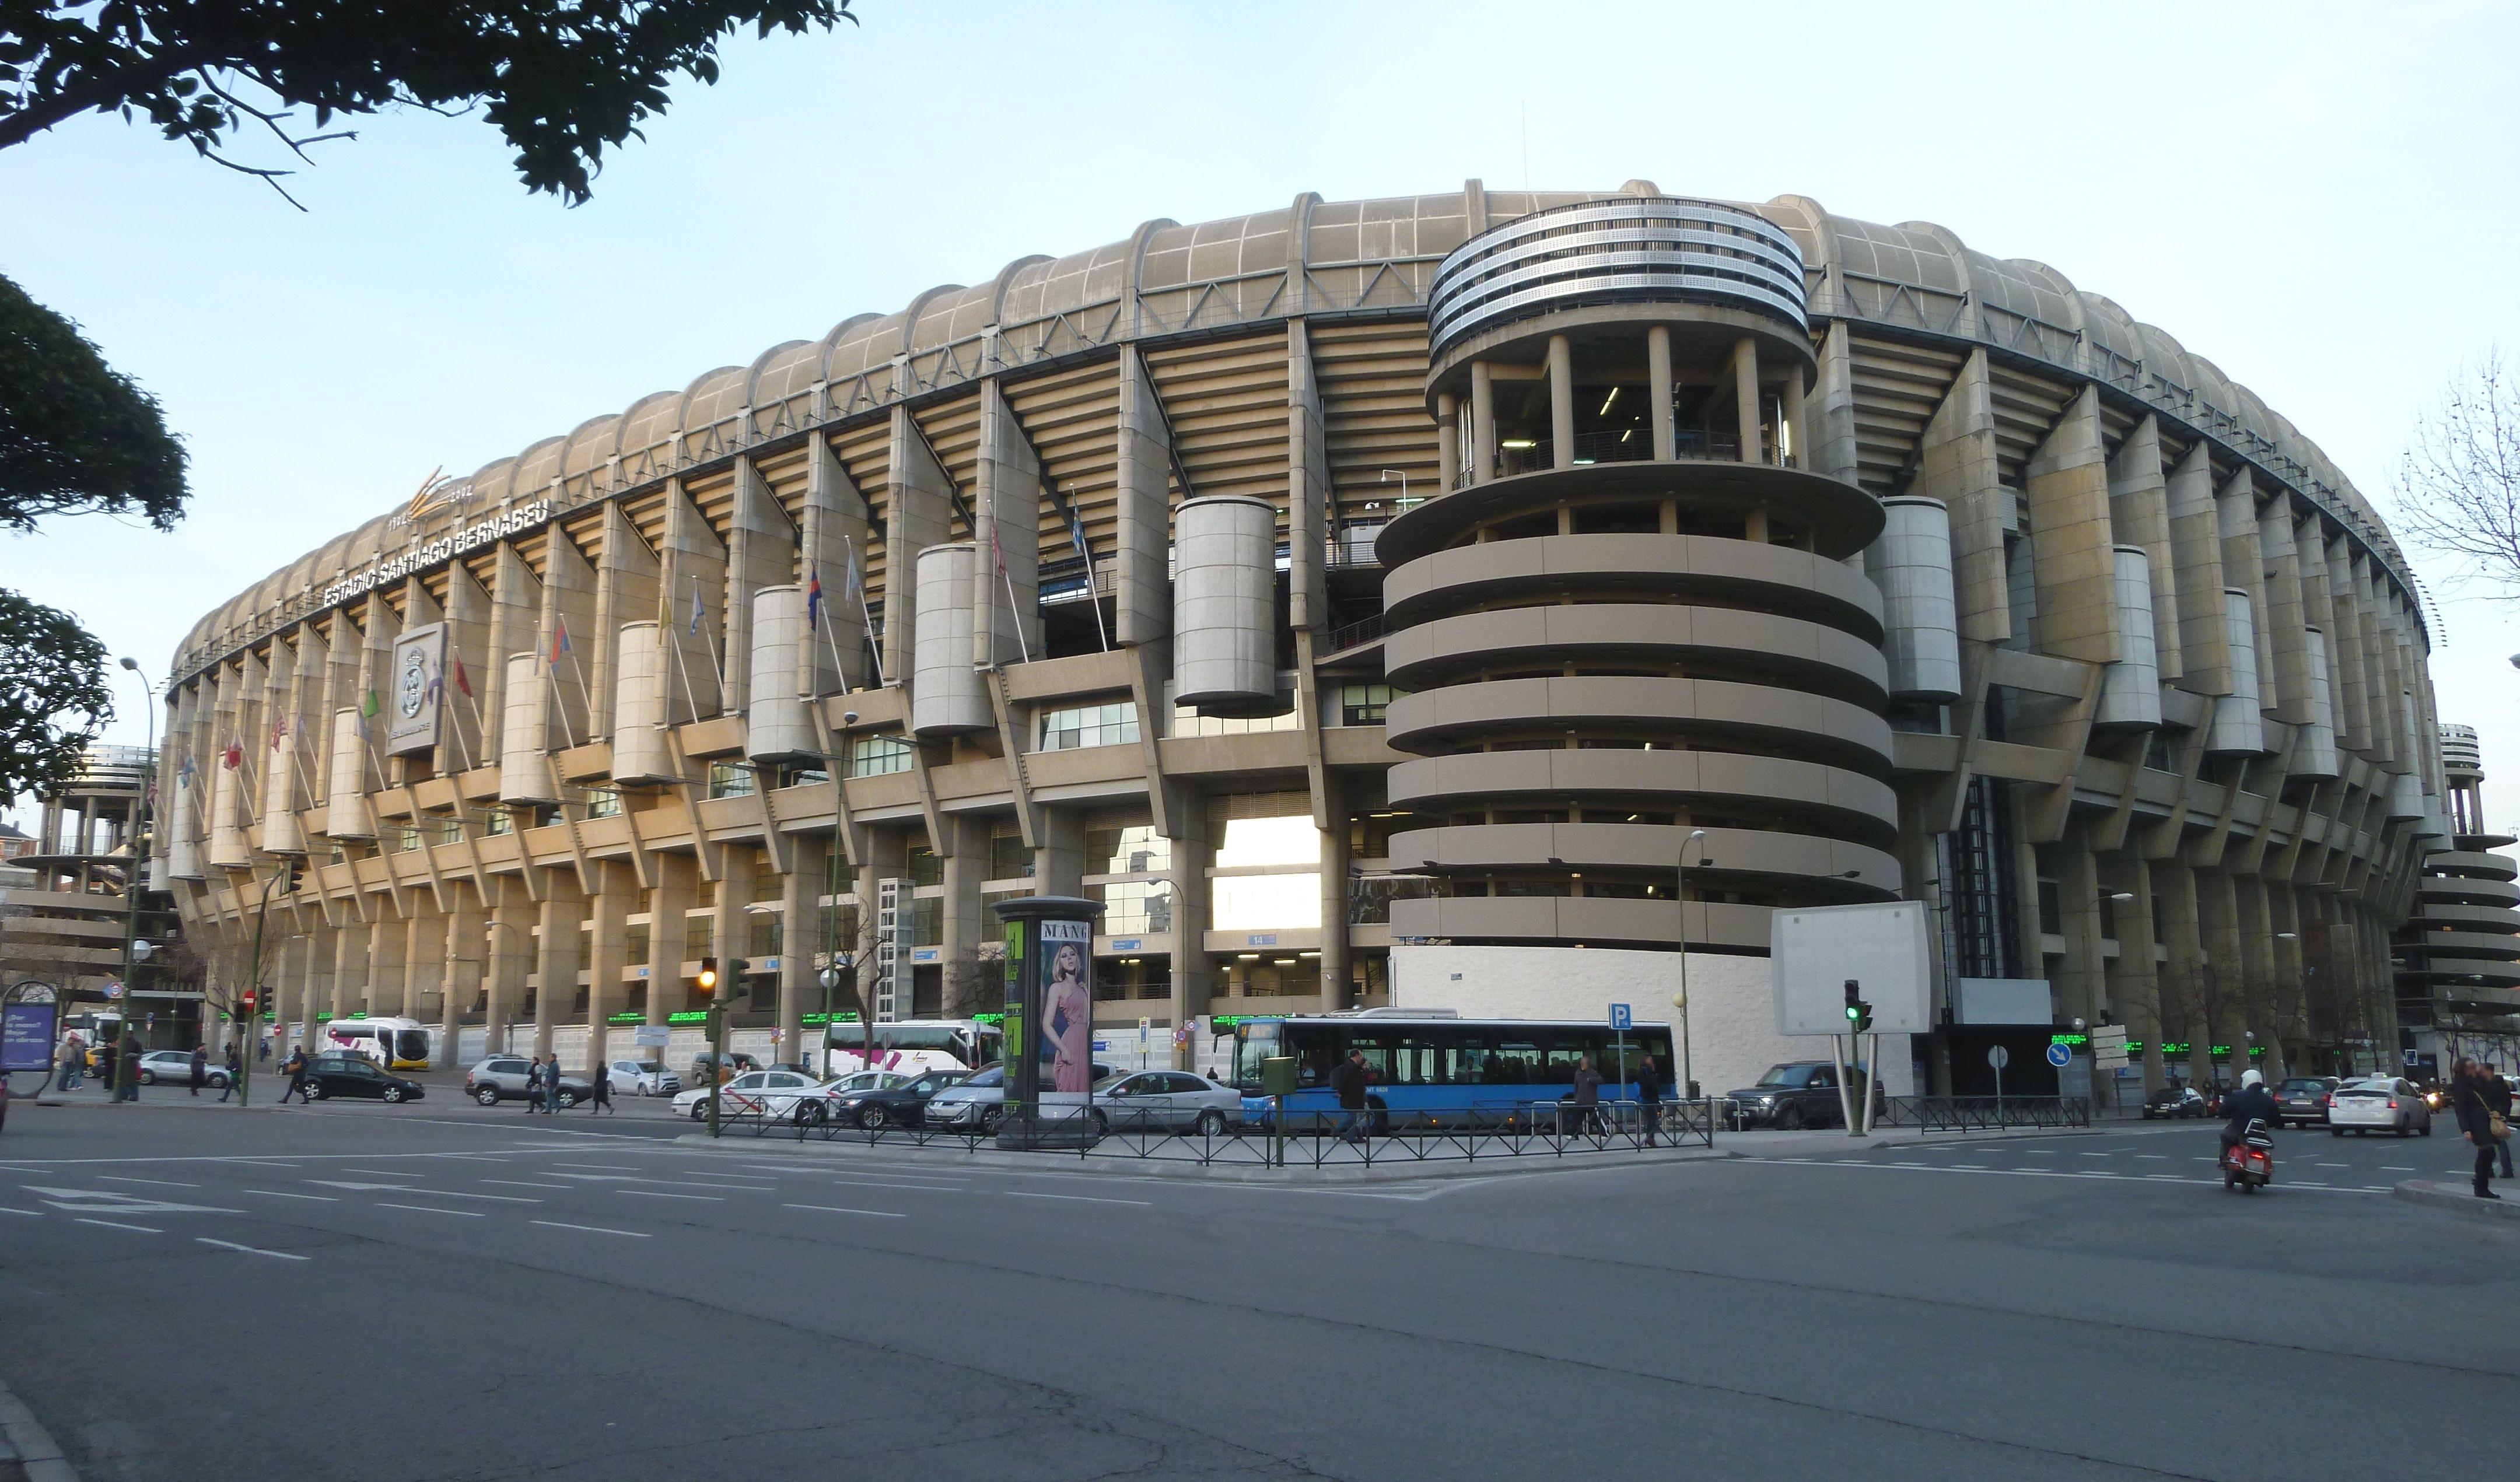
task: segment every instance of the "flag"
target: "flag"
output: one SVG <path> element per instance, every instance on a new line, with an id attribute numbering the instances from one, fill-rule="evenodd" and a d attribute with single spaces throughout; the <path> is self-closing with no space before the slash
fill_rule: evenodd
<path id="1" fill-rule="evenodd" d="M 179 787 L 187 789 L 196 770 L 194 759 L 188 755 L 183 760 L 176 774 Z"/>
<path id="2" fill-rule="evenodd" d="M 1007 569 L 1000 541 L 998 524 L 993 519 L 990 532 L 993 561 L 998 572 L 1003 576 L 1007 576 Z"/>
<path id="3" fill-rule="evenodd" d="M 287 717 L 282 717 L 274 724 L 271 742 L 272 749 L 279 750 L 289 731 L 289 723 Z"/>
<path id="4" fill-rule="evenodd" d="M 241 738 L 232 738 L 231 741 L 222 756 L 222 765 L 229 770 L 235 770 L 241 767 L 243 756 Z"/>
<path id="5" fill-rule="evenodd" d="M 699 634 L 702 608 L 699 584 L 696 573 L 692 582 L 693 598 L 692 612 L 689 628 L 689 634 L 696 637 Z"/>
<path id="6" fill-rule="evenodd" d="M 381 707 L 377 692 L 373 689 L 365 694 L 361 709 L 362 720 L 374 719 Z"/>
<path id="7" fill-rule="evenodd" d="M 824 592 L 819 580 L 818 568 L 809 563 L 809 581 L 807 587 L 806 614 L 809 631 L 815 630 L 818 624 L 819 608 L 824 599 Z"/>
<path id="8" fill-rule="evenodd" d="M 863 592 L 863 584 L 858 556 L 852 539 L 846 540 L 847 561 L 844 577 L 845 582 L 844 599 L 855 599 Z"/>
<path id="9" fill-rule="evenodd" d="M 469 682 L 469 677 L 460 654 L 456 654 L 453 659 L 455 684 L 459 693 L 469 698 L 474 694 Z"/>
<path id="10" fill-rule="evenodd" d="M 556 628 L 548 662 L 555 666 L 560 662 L 562 656 L 572 651 L 570 641 L 566 631 L 564 618 L 556 618 Z"/>
<path id="11" fill-rule="evenodd" d="M 1092 556 L 1079 518 L 1072 505 L 1066 512 L 1068 516 L 1068 524 L 1072 545 L 1090 568 L 1092 563 Z"/>

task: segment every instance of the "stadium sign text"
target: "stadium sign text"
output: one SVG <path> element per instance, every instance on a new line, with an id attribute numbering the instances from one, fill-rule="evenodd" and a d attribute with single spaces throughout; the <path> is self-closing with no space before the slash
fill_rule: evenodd
<path id="1" fill-rule="evenodd" d="M 553 516 L 552 501 L 545 499 L 518 504 L 486 518 L 458 527 L 437 538 L 413 545 L 400 554 L 381 560 L 322 587 L 320 605 L 329 606 L 364 594 L 377 587 L 443 563 L 457 556 L 547 523 Z"/>

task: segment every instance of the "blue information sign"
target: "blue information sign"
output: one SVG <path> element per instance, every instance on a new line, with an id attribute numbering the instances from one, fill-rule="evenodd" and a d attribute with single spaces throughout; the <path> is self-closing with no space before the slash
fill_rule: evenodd
<path id="1" fill-rule="evenodd" d="M 2060 1069 L 2066 1067 L 2071 1061 L 2073 1055 L 2071 1047 L 2065 1045 L 2051 1043 L 2047 1049 L 2047 1058 L 2051 1065 Z"/>
<path id="2" fill-rule="evenodd" d="M 1609 1025 L 1614 1031 L 1627 1031 L 1633 1027 L 1632 1014 L 1632 1006 L 1625 1003 L 1615 1003 L 1608 1006 Z"/>
<path id="3" fill-rule="evenodd" d="M 46 1071 L 51 1065 L 58 1009 L 54 1003 L 14 1003 L 0 1009 L 0 1071 Z"/>

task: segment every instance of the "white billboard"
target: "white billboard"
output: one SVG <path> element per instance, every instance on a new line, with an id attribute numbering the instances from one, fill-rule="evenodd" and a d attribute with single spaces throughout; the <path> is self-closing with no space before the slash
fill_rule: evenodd
<path id="1" fill-rule="evenodd" d="M 1788 1036 L 1847 1033 L 1845 984 L 1852 979 L 1871 1010 L 1871 1028 L 1874 1032 L 1919 1034 L 1931 1031 L 1927 908 L 1923 903 L 1903 901 L 1836 907 L 1778 909 L 1772 916 L 1771 966 L 1778 1033 Z"/>

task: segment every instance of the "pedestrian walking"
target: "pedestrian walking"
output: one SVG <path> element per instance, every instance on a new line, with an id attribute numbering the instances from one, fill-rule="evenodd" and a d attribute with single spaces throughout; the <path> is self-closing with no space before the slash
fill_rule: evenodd
<path id="1" fill-rule="evenodd" d="M 233 1093 L 241 1093 L 242 1062 L 239 1050 L 232 1044 L 226 1051 L 224 1066 L 225 1076 L 221 1089 L 219 1100 L 224 1104 Z"/>
<path id="2" fill-rule="evenodd" d="M 138 1064 L 141 1051 L 136 1035 L 126 1031 L 120 1043 L 118 1056 L 109 1062 L 112 1067 L 116 1099 L 137 1103 L 139 1097 Z"/>
<path id="3" fill-rule="evenodd" d="M 2498 1069 L 2479 1067 L 2487 1108 L 2502 1118 L 2507 1130 L 2513 1102 L 2512 1087 L 2507 1077 Z M 2496 1143 L 2499 1166 L 2499 1177 L 2507 1182 L 2514 1177 L 2510 1141 L 2506 1136 Z"/>
<path id="4" fill-rule="evenodd" d="M 1663 1089 L 1663 1079 L 1652 1055 L 1646 1053 L 1641 1056 L 1637 1071 L 1637 1084 L 1643 1124 L 1644 1146 L 1657 1146 L 1658 1125 Z"/>
<path id="5" fill-rule="evenodd" d="M 84 1051 L 74 1036 L 63 1048 L 60 1064 L 60 1089 L 66 1093 L 79 1088 L 82 1078 L 81 1074 L 84 1064 Z"/>
<path id="6" fill-rule="evenodd" d="M 543 1064 L 541 1056 L 537 1054 L 531 1057 L 527 1077 L 527 1115 L 545 1110 L 545 1095 L 543 1087 Z"/>
<path id="7" fill-rule="evenodd" d="M 2496 1116 L 2487 1102 L 2485 1078 L 2477 1061 L 2461 1060 L 2453 1077 L 2453 1115 L 2465 1138 L 2474 1148 L 2473 1192 L 2479 1198 L 2500 1199 L 2500 1195 L 2491 1190 L 2490 1182 L 2495 1171 L 2498 1143 L 2493 1127 L 2503 1120 Z"/>
<path id="8" fill-rule="evenodd" d="M 591 1116 L 601 1112 L 609 1111 L 617 1115 L 617 1110 L 612 1101 L 608 1069 L 599 1065 L 592 1074 L 593 1085 L 589 1102 Z"/>
<path id="9" fill-rule="evenodd" d="M 1363 1144 L 1368 1123 L 1366 1090 L 1369 1079 L 1363 1050 L 1352 1050 L 1346 1058 L 1333 1067 L 1329 1080 L 1330 1087 L 1344 1114 L 1339 1132 L 1340 1139 L 1351 1144 Z"/>
<path id="10" fill-rule="evenodd" d="M 206 1080 L 208 1055 L 205 1043 L 197 1042 L 189 1060 L 189 1087 L 191 1096 L 198 1097 Z"/>
<path id="11" fill-rule="evenodd" d="M 545 1069 L 546 1093 L 545 1109 L 546 1115 L 556 1115 L 562 1107 L 562 1075 L 559 1057 L 556 1052 L 546 1062 Z"/>
<path id="12" fill-rule="evenodd" d="M 286 1103 L 292 1096 L 296 1096 L 302 1104 L 311 1100 L 307 1094 L 306 1080 L 307 1072 L 307 1060 L 302 1049 L 293 1050 L 282 1068 L 289 1074 L 289 1081 L 279 1101 Z"/>
<path id="13" fill-rule="evenodd" d="M 1599 1091 L 1602 1076 L 1594 1067 L 1589 1055 L 1579 1055 L 1572 1079 L 1572 1088 L 1568 1102 L 1576 1111 L 1575 1131 L 1580 1135 L 1589 1129 L 1598 1134 L 1602 1128 L 1599 1112 Z"/>
<path id="14" fill-rule="evenodd" d="M 272 1054 L 272 1044 L 269 1035 L 258 1036 L 256 1057 L 257 1063 L 268 1063 Z"/>

